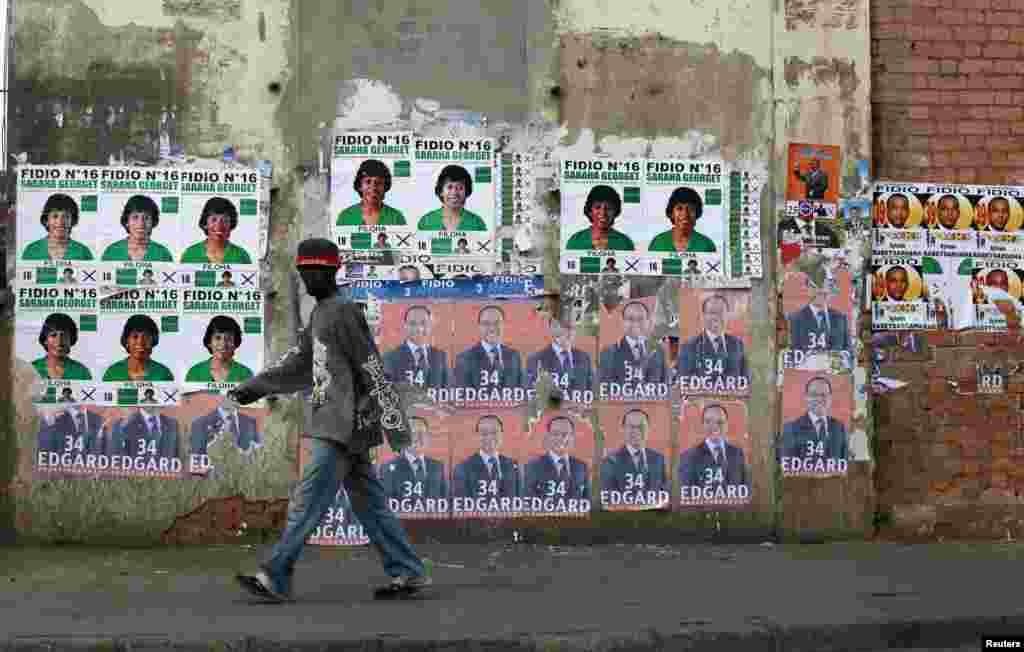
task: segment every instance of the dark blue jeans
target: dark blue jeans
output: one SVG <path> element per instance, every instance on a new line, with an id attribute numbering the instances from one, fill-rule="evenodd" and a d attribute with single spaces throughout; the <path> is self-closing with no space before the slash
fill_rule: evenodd
<path id="1" fill-rule="evenodd" d="M 291 591 L 291 576 L 294 565 L 300 556 L 307 538 L 315 529 L 332 504 L 342 481 L 347 491 L 353 511 L 363 527 L 366 534 L 381 556 L 385 572 L 392 577 L 418 577 L 424 574 L 424 565 L 411 546 L 401 522 L 389 508 L 384 488 L 376 474 L 367 453 L 353 454 L 332 441 L 313 438 L 311 442 L 312 458 L 306 467 L 303 477 L 293 490 L 290 500 L 286 527 L 281 539 L 263 566 L 278 590 L 287 593 Z"/>

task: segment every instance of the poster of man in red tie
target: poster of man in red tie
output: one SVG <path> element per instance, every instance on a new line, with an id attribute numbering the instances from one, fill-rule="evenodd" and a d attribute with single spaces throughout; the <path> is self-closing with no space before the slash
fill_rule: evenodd
<path id="1" fill-rule="evenodd" d="M 598 374 L 599 380 L 598 400 L 628 401 L 666 400 L 669 396 L 669 377 L 668 344 L 656 335 L 657 299 L 653 296 L 639 298 L 630 298 L 620 302 L 613 310 L 602 310 L 600 314 L 600 350 Z"/>
<path id="2" fill-rule="evenodd" d="M 749 331 L 750 309 L 750 291 L 742 290 L 681 288 L 679 302 L 680 342 L 679 355 L 674 362 L 682 396 L 715 394 L 719 395 L 744 396 L 750 393 L 750 371 L 747 354 L 752 342 Z"/>
<path id="3" fill-rule="evenodd" d="M 603 452 L 599 475 L 601 504 L 605 510 L 624 511 L 667 508 L 670 502 L 671 490 L 670 460 L 671 456 L 671 406 L 669 402 L 656 402 L 618 403 L 607 402 L 598 406 L 599 422 L 603 438 Z"/>
<path id="4" fill-rule="evenodd" d="M 453 518 L 477 518 L 516 517 L 522 512 L 523 481 L 522 461 L 529 449 L 522 408 L 511 408 L 503 406 L 483 406 L 472 408 L 460 408 L 448 417 L 447 422 L 453 441 L 453 470 L 451 483 Z"/>
<path id="5" fill-rule="evenodd" d="M 846 475 L 850 453 L 848 429 L 852 412 L 852 390 L 850 374 L 831 374 L 831 369 L 785 368 L 782 393 L 783 426 L 777 442 L 777 451 L 784 475 L 829 476 Z"/>
<path id="6" fill-rule="evenodd" d="M 680 485 L 679 508 L 683 510 L 704 507 L 743 507 L 751 502 L 751 442 L 746 405 L 743 401 L 704 398 L 685 400 L 680 417 L 680 453 L 677 471 Z"/>

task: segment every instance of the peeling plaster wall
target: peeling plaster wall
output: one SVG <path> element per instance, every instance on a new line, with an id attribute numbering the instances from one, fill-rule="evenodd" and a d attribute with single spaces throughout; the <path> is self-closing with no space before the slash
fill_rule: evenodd
<path id="1" fill-rule="evenodd" d="M 429 1 L 197 0 L 23 0 L 16 8 L 16 60 L 12 152 L 27 151 L 33 162 L 107 163 L 110 158 L 155 163 L 152 144 L 164 106 L 175 107 L 174 139 L 197 164 L 218 165 L 224 146 L 232 145 L 241 161 L 271 160 L 274 171 L 267 294 L 270 307 L 269 356 L 286 349 L 310 304 L 301 300 L 291 267 L 291 253 L 300 238 L 327 233 L 328 175 L 321 168 L 322 157 L 337 130 L 410 128 L 429 135 L 496 137 L 512 148 L 538 154 L 538 212 L 530 239 L 543 249 L 547 286 L 558 288 L 556 239 L 559 210 L 553 156 L 560 152 L 583 156 L 599 152 L 625 156 L 725 157 L 773 179 L 763 203 L 762 238 L 771 261 L 775 240 L 772 213 L 781 202 L 789 140 L 840 144 L 848 158 L 869 158 L 867 9 L 851 0 L 624 2 L 605 0 L 475 0 Z M 809 538 L 865 532 L 863 477 L 825 481 L 794 493 L 776 474 L 769 437 L 778 427 L 775 375 L 776 280 L 771 264 L 753 287 L 752 313 L 768 317 L 754 322 L 752 425 L 757 443 L 754 511 L 734 514 L 603 514 L 571 524 L 535 525 L 540 534 L 562 540 L 676 539 L 686 536 L 768 537 L 782 525 L 786 532 Z M 270 427 L 293 443 L 302 423 L 302 408 L 293 401 L 276 401 Z M 476 531 L 416 523 L 416 536 L 505 536 L 486 525 Z M 62 101 L 63 127 L 49 117 L 57 100 Z"/>

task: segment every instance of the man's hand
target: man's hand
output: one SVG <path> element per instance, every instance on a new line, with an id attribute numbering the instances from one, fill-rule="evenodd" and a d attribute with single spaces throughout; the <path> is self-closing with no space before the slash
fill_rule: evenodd
<path id="1" fill-rule="evenodd" d="M 231 409 L 231 403 L 235 404 L 235 409 L 237 409 L 237 405 L 247 405 L 253 403 L 261 397 L 257 393 L 249 389 L 239 386 L 227 392 L 224 400 L 221 405 L 224 409 Z"/>
<path id="2" fill-rule="evenodd" d="M 872 295 L 875 301 L 879 301 L 885 298 L 886 293 L 885 286 L 885 280 L 884 276 L 880 271 L 876 271 L 873 278 L 872 287 Z"/>

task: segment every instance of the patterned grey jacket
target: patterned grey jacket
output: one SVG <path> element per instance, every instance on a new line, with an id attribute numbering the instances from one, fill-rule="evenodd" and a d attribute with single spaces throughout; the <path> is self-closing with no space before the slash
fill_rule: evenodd
<path id="1" fill-rule="evenodd" d="M 308 326 L 300 332 L 298 344 L 289 349 L 278 361 L 240 386 L 261 396 L 302 391 L 311 386 L 312 421 L 306 428 L 308 437 L 332 440 L 342 444 L 353 453 L 364 452 L 386 440 L 396 452 L 411 442 L 411 435 L 400 394 L 384 374 L 383 364 L 362 310 L 339 295 L 319 302 L 311 314 Z"/>

